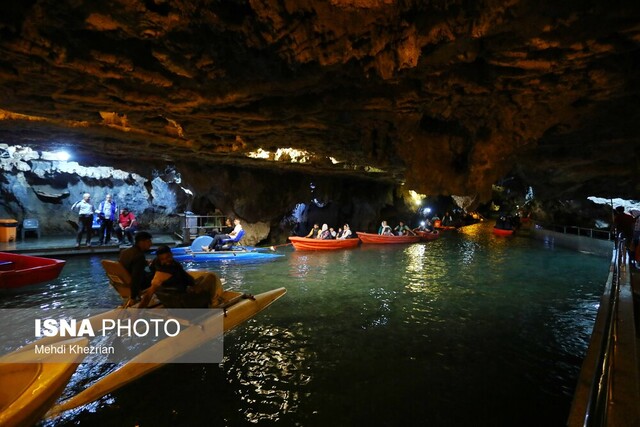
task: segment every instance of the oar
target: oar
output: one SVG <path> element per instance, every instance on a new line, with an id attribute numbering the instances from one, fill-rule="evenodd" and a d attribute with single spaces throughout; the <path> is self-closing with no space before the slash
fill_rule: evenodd
<path id="1" fill-rule="evenodd" d="M 272 246 L 269 248 L 270 250 L 275 251 L 276 248 L 281 247 L 292 245 L 291 241 L 290 243 L 288 243 Z"/>
<path id="2" fill-rule="evenodd" d="M 268 247 L 269 248 L 265 247 L 255 248 L 254 251 L 260 252 L 266 250 L 268 250 L 275 251 L 277 247 L 278 248 L 286 246 L 292 245 L 292 243 L 286 243 L 284 244 L 276 245 Z"/>

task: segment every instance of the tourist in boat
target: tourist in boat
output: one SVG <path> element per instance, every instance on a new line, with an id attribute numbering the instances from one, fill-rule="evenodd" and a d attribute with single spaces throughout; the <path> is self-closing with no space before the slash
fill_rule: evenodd
<path id="1" fill-rule="evenodd" d="M 330 239 L 336 239 L 337 235 L 337 233 L 333 227 L 329 227 Z"/>
<path id="2" fill-rule="evenodd" d="M 319 224 L 315 223 L 314 223 L 313 227 L 310 231 L 305 237 L 308 238 L 319 238 L 320 229 Z"/>
<path id="3" fill-rule="evenodd" d="M 125 236 L 129 244 L 133 244 L 134 240 L 134 235 L 136 231 L 137 227 L 137 223 L 136 218 L 134 214 L 128 210 L 125 206 L 121 211 L 118 221 L 118 226 L 116 229 L 116 234 L 119 240 L 119 244 L 125 244 Z"/>
<path id="4" fill-rule="evenodd" d="M 388 225 L 386 220 L 384 220 L 381 222 L 381 226 L 380 226 L 378 231 L 378 235 L 393 235 L 393 233 L 391 227 Z"/>
<path id="5" fill-rule="evenodd" d="M 512 222 L 511 223 L 511 218 L 505 215 L 499 215 L 498 219 L 496 221 L 494 228 L 505 230 L 511 230 L 514 228 Z"/>
<path id="6" fill-rule="evenodd" d="M 201 248 L 205 251 L 213 251 L 220 250 L 224 240 L 233 238 L 239 234 L 243 229 L 239 219 L 237 217 L 234 221 L 234 229 L 230 233 L 226 234 L 217 234 L 209 246 L 204 246 Z"/>
<path id="7" fill-rule="evenodd" d="M 448 210 L 442 218 L 441 222 L 443 226 L 452 226 L 453 224 L 453 219 L 450 213 L 449 214 Z"/>
<path id="8" fill-rule="evenodd" d="M 156 252 L 156 256 L 152 262 L 150 267 L 154 277 L 149 288 L 145 293 L 139 307 L 146 307 L 154 292 L 165 306 L 172 308 L 172 303 L 177 308 L 195 308 L 202 307 L 203 300 L 210 308 L 223 302 L 221 297 L 223 292 L 221 281 L 215 273 L 210 272 L 196 278 L 187 273 L 179 262 L 175 261 L 171 249 L 163 244 Z M 170 298 L 163 298 L 164 293 L 159 291 L 169 291 Z M 190 298 L 186 296 L 196 294 L 205 298 Z"/>
<path id="9" fill-rule="evenodd" d="M 340 230 L 336 238 L 340 240 L 349 238 L 352 236 L 352 232 L 348 224 L 344 224 L 342 228 Z"/>
<path id="10" fill-rule="evenodd" d="M 415 233 L 403 222 L 405 221 L 399 221 L 399 223 L 394 229 L 394 233 L 399 236 L 406 235 L 415 235 Z"/>
<path id="11" fill-rule="evenodd" d="M 139 296 L 141 291 L 149 287 L 151 283 L 152 275 L 148 267 L 148 263 L 144 254 L 152 247 L 152 237 L 150 233 L 142 231 L 135 234 L 135 244 L 131 247 L 124 250 L 120 253 L 119 261 L 129 273 L 131 277 L 131 297 L 134 299 Z"/>
<path id="12" fill-rule="evenodd" d="M 79 226 L 76 238 L 76 248 L 80 247 L 82 237 L 86 232 L 86 246 L 91 246 L 93 216 L 95 209 L 91 201 L 91 197 L 89 193 L 84 193 L 82 199 L 72 205 L 71 210 L 74 211 L 78 209 L 79 219 L 78 217 Z"/>
<path id="13" fill-rule="evenodd" d="M 318 234 L 318 237 L 316 238 L 324 240 L 332 239 L 331 234 L 331 233 L 327 224 L 323 224 L 322 228 Z"/>
<path id="14" fill-rule="evenodd" d="M 221 234 L 229 234 L 233 231 L 234 227 L 229 217 L 228 216 L 225 220 L 225 224 L 220 230 L 216 229 L 215 229 L 211 232 L 208 234 L 214 239 L 216 235 Z"/>
<path id="15" fill-rule="evenodd" d="M 107 194 L 102 202 L 101 202 L 96 211 L 100 220 L 99 239 L 99 245 L 105 244 L 109 244 L 111 240 L 111 235 L 114 224 L 118 218 L 119 212 L 118 207 L 116 202 L 112 201 L 112 194 Z"/>

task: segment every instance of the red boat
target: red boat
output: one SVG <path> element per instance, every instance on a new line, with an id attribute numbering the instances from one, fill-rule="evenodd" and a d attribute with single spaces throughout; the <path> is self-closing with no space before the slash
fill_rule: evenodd
<path id="1" fill-rule="evenodd" d="M 420 242 L 421 238 L 419 235 L 404 235 L 400 236 L 390 235 L 380 235 L 372 233 L 356 232 L 361 241 L 365 244 L 391 244 L 412 243 Z"/>
<path id="2" fill-rule="evenodd" d="M 65 265 L 66 261 L 62 260 L 9 253 L 0 252 L 0 289 L 12 289 L 44 282 L 57 278 Z"/>
<path id="3" fill-rule="evenodd" d="M 440 237 L 440 233 L 436 230 L 432 232 L 426 231 L 415 230 L 414 232 L 424 241 L 425 240 L 434 240 Z"/>
<path id="4" fill-rule="evenodd" d="M 291 236 L 289 239 L 296 250 L 333 250 L 351 248 L 357 247 L 360 240 L 358 238 L 336 239 L 326 239 L 328 240 Z"/>
<path id="5" fill-rule="evenodd" d="M 508 229 L 510 230 L 498 228 L 493 227 L 493 233 L 498 236 L 510 236 L 514 234 L 515 230 L 513 229 Z"/>

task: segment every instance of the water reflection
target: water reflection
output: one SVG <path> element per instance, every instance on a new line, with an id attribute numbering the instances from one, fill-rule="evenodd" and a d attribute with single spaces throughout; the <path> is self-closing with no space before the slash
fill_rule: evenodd
<path id="1" fill-rule="evenodd" d="M 300 322 L 288 328 L 257 324 L 253 322 L 232 339 L 229 352 L 239 357 L 226 357 L 223 363 L 236 394 L 245 404 L 241 415 L 248 421 L 255 424 L 264 421 L 277 421 L 287 414 L 298 411 L 300 400 L 307 394 L 312 378 L 310 366 L 316 355 L 307 347 L 308 339 Z"/>
<path id="2" fill-rule="evenodd" d="M 440 239 L 423 244 L 403 245 L 365 245 L 353 250 L 329 252 L 290 252 L 280 261 L 256 265 L 210 265 L 227 281 L 225 287 L 255 293 L 285 285 L 288 294 L 250 321 L 225 336 L 225 357 L 222 365 L 187 367 L 169 366 L 61 420 L 58 425 L 94 424 L 113 425 L 199 425 L 215 423 L 221 425 L 279 424 L 284 425 L 414 425 L 418 419 L 432 426 L 465 425 L 563 425 L 606 275 L 609 261 L 544 246 L 535 240 L 494 238 L 489 227 L 473 226 L 457 232 L 444 232 Z M 61 279 L 35 291 L 0 300 L 0 304 L 91 306 L 101 298 L 115 307 L 119 299 L 98 272 L 93 276 L 94 262 L 77 263 L 77 270 L 65 268 Z M 79 370 L 81 378 L 71 383 L 76 390 L 100 372 Z M 140 401 L 140 396 L 154 394 L 154 401 Z M 546 410 L 531 412 L 531 401 Z"/>

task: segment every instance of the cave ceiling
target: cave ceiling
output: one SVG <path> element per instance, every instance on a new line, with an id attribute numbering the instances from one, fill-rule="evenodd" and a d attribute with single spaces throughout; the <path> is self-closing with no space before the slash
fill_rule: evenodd
<path id="1" fill-rule="evenodd" d="M 638 127 L 640 120 L 640 1 L 529 0 L 485 1 L 453 0 L 417 1 L 371 0 L 220 0 L 216 1 L 156 0 L 13 0 L 0 3 L 0 143 L 26 145 L 42 149 L 70 148 L 76 157 L 96 160 L 152 160 L 234 164 L 245 167 L 288 168 L 316 173 L 342 174 L 401 182 L 422 193 L 466 195 L 489 199 L 492 184 L 507 176 L 517 176 L 545 197 L 614 196 L 640 198 Z"/>

